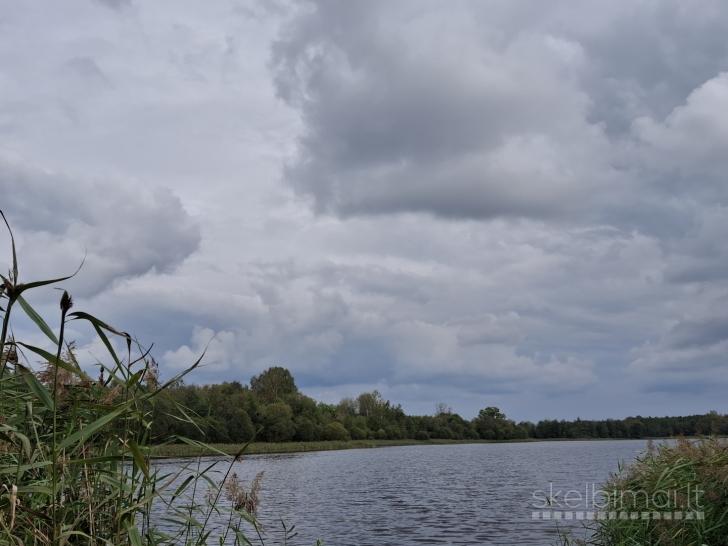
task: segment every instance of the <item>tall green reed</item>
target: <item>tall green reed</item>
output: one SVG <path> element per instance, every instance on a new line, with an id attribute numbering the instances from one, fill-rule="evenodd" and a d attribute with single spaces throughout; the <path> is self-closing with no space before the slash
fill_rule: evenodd
<path id="1" fill-rule="evenodd" d="M 200 365 L 201 358 L 186 370 L 165 383 L 160 383 L 156 363 L 135 339 L 94 316 L 81 311 L 71 311 L 74 302 L 65 290 L 60 299 L 59 336 L 23 297 L 27 291 L 67 280 L 72 276 L 21 284 L 14 239 L 5 216 L 0 212 L 11 236 L 12 267 L 7 276 L 0 275 L 0 311 L 3 320 L 0 335 L 0 545 L 179 545 L 229 544 L 252 544 L 245 532 L 263 545 L 263 531 L 255 517 L 260 478 L 247 491 L 230 471 L 248 447 L 244 446 L 232 457 L 205 443 L 181 437 L 168 438 L 164 443 L 183 442 L 202 452 L 221 456 L 208 464 L 200 458 L 172 472 L 151 464 L 151 430 L 155 404 L 160 393 Z M 100 378 L 94 379 L 76 361 L 73 344 L 65 340 L 65 327 L 69 320 L 87 324 L 106 348 L 104 360 L 99 360 Z M 51 351 L 13 338 L 11 322 L 16 303 L 55 349 Z M 196 422 L 180 407 L 174 407 L 175 418 Z M 42 359 L 45 369 L 36 372 L 29 363 L 29 358 Z M 213 528 L 212 522 L 227 514 L 227 524 L 224 528 Z M 224 475 L 221 480 L 214 480 L 215 473 Z M 124 351 L 116 350 L 118 340 Z M 208 492 L 200 499 L 202 488 Z"/>
<path id="2" fill-rule="evenodd" d="M 604 519 L 598 519 L 587 524 L 580 536 L 570 531 L 561 532 L 560 545 L 623 546 L 702 546 L 728 546 L 728 443 L 723 439 L 713 437 L 690 439 L 679 437 L 673 442 L 657 444 L 649 443 L 648 448 L 632 465 L 622 468 L 603 485 L 604 497 L 602 501 Z"/>

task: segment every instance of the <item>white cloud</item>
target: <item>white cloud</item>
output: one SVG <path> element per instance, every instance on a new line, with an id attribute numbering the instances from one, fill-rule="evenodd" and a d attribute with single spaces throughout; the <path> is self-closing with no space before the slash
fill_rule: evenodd
<path id="1" fill-rule="evenodd" d="M 639 140 L 649 147 L 640 149 L 652 162 L 651 167 L 659 172 L 677 170 L 683 179 L 683 191 L 693 194 L 705 187 L 706 181 L 713 191 L 707 197 L 717 196 L 721 202 L 725 204 L 724 178 L 728 162 L 724 152 L 728 142 L 728 73 L 722 72 L 696 88 L 687 98 L 684 104 L 677 107 L 663 120 L 656 120 L 646 117 L 636 119 L 633 126 L 634 133 Z"/>
<path id="2" fill-rule="evenodd" d="M 170 272 L 198 247 L 200 239 L 199 227 L 186 211 L 177 197 L 169 189 L 149 187 L 136 180 L 120 177 L 91 180 L 50 172 L 30 164 L 15 154 L 0 150 L 0 191 L 4 195 L 3 209 L 21 241 L 18 251 L 23 281 L 56 278 L 70 274 L 85 260 L 77 278 L 65 283 L 78 296 L 92 296 L 105 289 L 115 280 L 144 274 L 150 271 L 159 273 Z"/>
<path id="3" fill-rule="evenodd" d="M 202 359 L 200 365 L 203 367 L 205 374 L 223 372 L 230 369 L 232 361 L 241 359 L 237 353 L 235 333 L 228 331 L 220 331 L 216 333 L 209 328 L 204 328 L 196 325 L 191 336 L 191 346 L 184 345 L 173 351 L 169 350 L 165 352 L 162 358 L 164 364 L 171 370 L 181 371 L 189 368 L 198 360 Z"/>

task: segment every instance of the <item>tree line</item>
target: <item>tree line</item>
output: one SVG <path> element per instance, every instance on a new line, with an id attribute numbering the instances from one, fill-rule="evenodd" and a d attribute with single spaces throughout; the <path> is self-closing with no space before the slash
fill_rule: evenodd
<path id="1" fill-rule="evenodd" d="M 578 419 L 574 421 L 542 420 L 535 424 L 527 421 L 518 423 L 509 419 L 495 407 L 486 407 L 472 420 L 464 419 L 443 403 L 436 405 L 434 415 L 406 415 L 401 406 L 384 399 L 377 390 L 345 398 L 337 404 L 318 402 L 300 392 L 291 373 L 285 368 L 273 367 L 252 378 L 248 386 L 237 381 L 199 386 L 180 383 L 170 386 L 158 400 L 154 408 L 153 437 L 160 439 L 179 436 L 215 443 L 242 443 L 250 440 L 270 442 L 383 439 L 396 440 L 401 439 L 494 440 L 578 438 L 637 438 L 705 434 L 728 434 L 728 417 L 717 413 L 684 417 L 632 417 L 622 420 L 591 421 Z"/>

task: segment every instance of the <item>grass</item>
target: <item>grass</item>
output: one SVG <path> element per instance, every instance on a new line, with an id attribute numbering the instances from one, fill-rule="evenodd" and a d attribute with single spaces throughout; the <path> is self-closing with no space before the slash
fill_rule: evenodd
<path id="1" fill-rule="evenodd" d="M 508 440 L 469 440 L 431 439 L 427 441 L 420 441 L 412 439 L 384 440 L 321 441 L 307 442 L 286 442 L 278 443 L 260 442 L 250 443 L 244 454 L 288 453 L 356 449 L 364 449 L 388 447 L 422 445 L 477 444 L 510 443 L 536 442 L 601 441 L 612 441 L 616 439 L 605 438 L 565 439 L 561 438 L 547 439 L 539 439 L 528 438 Z M 199 447 L 188 444 L 171 444 L 152 446 L 150 453 L 152 458 L 162 458 L 195 457 L 203 455 L 211 455 L 223 453 L 229 455 L 234 455 L 244 445 L 240 444 L 209 444 L 204 448 Z"/>
<path id="2" fill-rule="evenodd" d="M 433 439 L 425 442 L 409 439 L 402 439 L 398 440 L 362 440 L 340 441 L 298 442 L 270 443 L 266 442 L 250 443 L 244 454 L 286 453 L 354 449 L 363 449 L 398 446 L 425 445 L 463 444 L 482 443 L 497 443 L 512 442 L 516 440 L 499 441 L 473 440 L 449 440 Z M 188 444 L 168 444 L 161 446 L 153 446 L 151 450 L 151 456 L 156 458 L 173 457 L 194 457 L 202 455 L 210 455 L 216 453 L 234 454 L 243 446 L 239 444 L 211 444 L 206 448 L 202 449 Z M 517 440 L 518 441 L 534 441 L 532 440 Z M 212 453 L 211 448 L 217 450 Z"/>
<path id="3" fill-rule="evenodd" d="M 593 521 L 585 527 L 582 539 L 569 532 L 563 533 L 561 545 L 624 546 L 649 546 L 654 545 L 675 546 L 728 545 L 728 442 L 722 439 L 711 437 L 697 439 L 678 438 L 676 443 L 649 444 L 648 450 L 637 459 L 636 463 L 619 471 L 601 488 L 608 493 L 604 499 L 606 519 Z M 638 519 L 621 518 L 621 513 L 629 514 L 638 513 Z M 617 514 L 616 518 L 608 517 L 610 512 Z M 671 519 L 664 518 L 665 513 L 672 514 Z M 680 520 L 673 515 L 680 512 Z"/>

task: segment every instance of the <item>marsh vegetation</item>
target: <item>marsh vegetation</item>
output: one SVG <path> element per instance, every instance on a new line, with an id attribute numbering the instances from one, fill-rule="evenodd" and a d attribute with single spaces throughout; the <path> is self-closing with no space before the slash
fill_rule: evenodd
<path id="1" fill-rule="evenodd" d="M 230 469 L 245 447 L 230 457 L 193 439 L 177 436 L 165 441 L 184 443 L 222 455 L 214 463 L 202 466 L 199 459 L 171 472 L 163 472 L 150 464 L 153 418 L 160 395 L 198 365 L 199 361 L 174 379 L 160 383 L 155 362 L 144 347 L 126 333 L 83 311 L 74 311 L 71 295 L 62 291 L 55 330 L 29 305 L 24 296 L 31 290 L 62 282 L 70 277 L 22 283 L 11 231 L 12 266 L 7 275 L 0 275 L 0 310 L 2 317 L 0 376 L 0 545 L 160 545 L 249 544 L 252 538 L 263 544 L 263 535 L 255 517 L 262 474 L 255 477 L 249 487 Z M 67 321 L 83 323 L 98 336 L 106 350 L 105 359 L 98 362 L 98 377 L 91 377 L 76 361 L 73 344 L 64 337 Z M 54 349 L 50 351 L 13 337 L 12 318 L 18 311 L 26 314 Z M 226 525 L 210 529 L 211 516 L 226 514 Z M 187 419 L 181 407 L 176 417 L 196 427 L 194 419 Z M 165 522 L 164 531 L 160 530 L 152 518 L 153 512 Z M 115 350 L 120 341 L 124 351 Z"/>
<path id="2" fill-rule="evenodd" d="M 692 440 L 680 437 L 676 442 L 655 444 L 650 442 L 647 450 L 638 457 L 635 463 L 623 467 L 604 484 L 603 514 L 608 517 L 587 523 L 581 533 L 569 530 L 562 535 L 561 546 L 619 546 L 654 545 L 681 546 L 704 545 L 719 546 L 728 544 L 728 442 L 712 437 Z M 609 517 L 610 512 L 617 517 Z"/>

